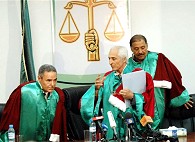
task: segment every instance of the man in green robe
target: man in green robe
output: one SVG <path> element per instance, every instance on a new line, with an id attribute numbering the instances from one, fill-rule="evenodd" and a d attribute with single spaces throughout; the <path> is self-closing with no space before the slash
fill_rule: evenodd
<path id="1" fill-rule="evenodd" d="M 13 124 L 17 136 L 18 135 L 22 135 L 24 141 L 67 141 L 66 126 L 66 112 L 64 106 L 64 95 L 61 89 L 56 87 L 57 79 L 57 72 L 55 68 L 51 65 L 46 64 L 39 67 L 38 77 L 38 81 L 33 81 L 22 84 L 15 89 L 10 96 L 7 102 L 3 111 L 2 116 L 0 123 L 0 141 L 6 142 L 8 141 L 7 132 L 9 124 Z"/>
<path id="2" fill-rule="evenodd" d="M 183 108 L 184 112 L 194 108 L 193 105 L 193 101 L 191 100 L 188 92 L 182 84 L 182 77 L 179 71 L 170 60 L 161 53 L 152 52 L 148 51 L 148 44 L 146 38 L 142 35 L 134 35 L 130 40 L 130 45 L 132 53 L 133 51 L 133 56 L 129 58 L 127 66 L 124 70 L 124 72 L 127 72 L 132 71 L 136 68 L 140 68 L 147 72 L 152 76 L 153 80 L 158 82 L 156 84 L 154 83 L 155 90 L 154 90 L 156 102 L 154 122 L 153 124 L 154 128 L 158 130 L 160 127 L 163 121 L 165 110 L 165 108 L 172 107 L 178 107 L 183 105 L 184 107 Z M 192 115 L 195 116 L 194 111 L 189 111 L 193 113 L 183 116 L 180 113 L 179 116 L 174 116 L 179 118 L 184 117 L 191 117 L 188 115 Z M 156 119 L 160 119 L 160 123 L 157 121 L 155 121 Z M 166 83 L 171 83 L 171 87 Z M 160 83 L 161 85 L 158 84 Z"/>
<path id="3" fill-rule="evenodd" d="M 151 101 L 151 105 L 150 109 L 153 110 L 152 114 L 154 114 L 154 94 L 154 89 L 153 82 L 151 83 L 152 78 L 149 77 L 147 82 L 151 81 L 150 82 L 150 84 L 147 84 L 146 92 L 142 94 L 134 93 L 130 90 L 122 87 L 121 82 L 122 84 L 121 76 L 124 72 L 124 70 L 127 64 L 128 55 L 128 51 L 125 47 L 117 46 L 112 48 L 111 47 L 109 54 L 108 59 L 109 57 L 109 63 L 112 69 L 113 70 L 107 73 L 106 73 L 104 77 L 98 76 L 95 81 L 95 84 L 91 86 L 87 92 L 82 96 L 81 101 L 81 107 L 80 111 L 83 119 L 88 125 L 90 123 L 90 119 L 94 117 L 94 116 L 98 116 L 100 115 L 99 111 L 103 108 L 103 113 L 101 114 L 104 118 L 102 123 L 106 124 L 108 127 L 107 135 L 106 139 L 109 140 L 113 139 L 114 135 L 113 130 L 110 126 L 109 121 L 107 114 L 108 111 L 111 111 L 115 120 L 116 124 L 116 128 L 118 139 L 124 139 L 126 127 L 123 121 L 119 116 L 120 113 L 123 117 L 128 112 L 129 112 L 134 115 L 136 119 L 135 118 L 136 129 L 142 130 L 143 128 L 140 123 L 141 116 L 145 114 L 144 109 L 144 95 L 149 97 Z M 125 112 L 120 109 L 117 107 L 113 105 L 109 102 L 109 99 L 111 95 L 113 95 L 117 97 L 120 101 L 125 99 L 129 101 L 132 105 L 126 108 Z"/>

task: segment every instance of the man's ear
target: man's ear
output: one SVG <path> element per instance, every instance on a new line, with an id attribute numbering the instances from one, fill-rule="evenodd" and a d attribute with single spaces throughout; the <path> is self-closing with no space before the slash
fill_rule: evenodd
<path id="1" fill-rule="evenodd" d="M 40 81 L 41 80 L 41 76 L 38 76 L 38 80 Z"/>
<path id="2" fill-rule="evenodd" d="M 133 53 L 132 47 L 130 47 L 131 52 Z"/>
<path id="3" fill-rule="evenodd" d="M 127 61 L 126 57 L 125 57 L 123 62 L 126 63 L 127 63 Z"/>
<path id="4" fill-rule="evenodd" d="M 146 44 L 146 49 L 148 49 L 148 44 Z"/>

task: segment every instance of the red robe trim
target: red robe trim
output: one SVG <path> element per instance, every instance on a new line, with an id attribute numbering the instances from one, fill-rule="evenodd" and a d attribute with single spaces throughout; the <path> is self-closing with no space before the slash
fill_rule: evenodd
<path id="1" fill-rule="evenodd" d="M 148 73 L 146 71 L 146 91 L 141 94 L 144 96 L 144 107 L 143 109 L 146 115 L 151 116 L 153 119 L 154 115 L 155 102 L 154 91 L 154 86 L 152 76 Z M 113 95 L 124 102 L 124 97 L 123 99 L 122 95 L 119 95 L 120 90 L 124 89 L 123 88 L 122 84 L 120 84 L 118 88 L 116 90 L 116 94 Z M 134 71 L 132 72 L 141 70 L 143 69 L 137 68 L 133 70 Z M 112 72 L 107 72 L 105 76 L 109 74 L 110 73 Z"/>

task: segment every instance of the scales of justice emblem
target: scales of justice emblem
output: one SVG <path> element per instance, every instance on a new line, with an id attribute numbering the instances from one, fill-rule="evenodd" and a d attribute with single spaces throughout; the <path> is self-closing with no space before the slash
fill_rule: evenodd
<path id="1" fill-rule="evenodd" d="M 77 1 L 72 1 L 68 2 L 66 6 L 64 7 L 67 11 L 67 13 L 64 20 L 60 30 L 59 35 L 61 39 L 62 40 L 67 43 L 72 43 L 76 41 L 79 37 L 80 33 L 76 24 L 70 12 L 74 5 L 84 6 L 84 7 L 88 8 L 88 30 L 85 34 L 85 38 L 84 41 L 88 54 L 88 61 L 98 61 L 100 60 L 99 49 L 100 51 L 99 42 L 99 37 L 97 32 L 95 28 L 94 27 L 94 9 L 92 8 L 102 5 L 108 5 L 108 6 L 112 11 L 112 13 L 108 21 L 108 23 L 106 27 L 104 32 L 104 36 L 110 41 L 114 42 L 118 41 L 124 36 L 124 32 L 123 28 L 115 11 L 116 7 L 112 1 L 106 0 L 108 1 L 85 0 L 85 2 Z M 73 33 L 71 30 L 71 26 L 72 26 L 76 29 Z M 68 31 L 64 32 L 64 28 L 67 28 Z M 69 27 L 65 27 L 66 24 Z M 115 29 L 119 28 L 119 30 Z"/>

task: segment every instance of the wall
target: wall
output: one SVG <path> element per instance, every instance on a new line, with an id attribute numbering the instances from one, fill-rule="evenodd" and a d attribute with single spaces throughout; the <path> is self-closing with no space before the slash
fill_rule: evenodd
<path id="1" fill-rule="evenodd" d="M 195 60 L 194 53 L 195 53 L 194 48 L 195 41 L 194 39 L 195 29 L 194 24 L 195 26 L 195 15 L 193 14 L 195 11 L 194 7 L 195 5 L 195 1 L 171 1 L 167 0 L 167 1 L 161 0 L 163 1 L 131 1 L 131 15 L 132 35 L 136 33 L 142 33 L 147 37 L 149 45 L 150 50 L 164 53 L 178 68 L 182 74 L 182 78 L 184 86 L 188 89 L 189 93 L 195 93 L 195 76 L 193 75 L 193 71 L 195 68 L 195 64 L 192 62 Z"/>
<path id="2" fill-rule="evenodd" d="M 0 24 L 0 67 L 1 80 L 0 91 L 0 102 L 6 102 L 11 92 L 19 85 L 20 79 L 20 59 L 22 48 L 22 35 L 20 19 L 20 0 L 4 0 L 0 2 L 0 15 L 1 19 Z M 38 69 L 42 64 L 47 63 L 52 64 L 53 62 L 52 34 L 51 23 L 51 0 L 29 0 L 28 5 L 29 3 L 29 11 L 31 23 L 32 44 L 33 48 L 34 59 L 36 74 Z"/>
<path id="3" fill-rule="evenodd" d="M 0 73 L 1 77 L 0 94 L 0 102 L 5 102 L 7 99 L 11 90 L 13 90 L 19 82 L 20 58 L 21 49 L 22 45 L 21 38 L 20 17 L 19 11 L 20 12 L 19 2 L 13 1 L 0 1 L 0 19 L 1 17 L 0 26 Z"/>
<path id="4" fill-rule="evenodd" d="M 195 11 L 194 7 L 195 3 L 194 1 L 155 1 L 157 0 L 149 1 L 138 1 L 132 0 L 130 3 L 130 9 L 131 35 L 141 33 L 147 37 L 149 45 L 149 49 L 152 51 L 163 52 L 178 68 L 181 72 L 183 77 L 183 82 L 190 94 L 195 92 L 195 77 L 193 73 L 194 68 L 195 70 L 194 57 L 195 52 L 193 47 L 195 44 L 194 36 L 195 30 Z M 0 72 L 1 76 L 0 95 L 0 102 L 6 102 L 10 94 L 19 84 L 20 64 L 20 58 L 22 47 L 22 42 L 20 20 L 20 1 L 16 0 L 5 0 L 0 2 L 0 15 L 1 19 L 0 24 Z M 36 72 L 41 64 L 46 63 L 53 63 L 53 55 L 52 22 L 51 4 L 52 0 L 29 0 L 29 7 L 31 23 L 32 34 L 33 52 Z"/>

